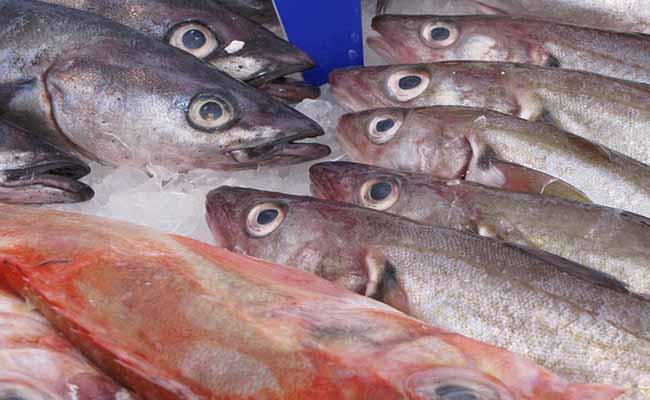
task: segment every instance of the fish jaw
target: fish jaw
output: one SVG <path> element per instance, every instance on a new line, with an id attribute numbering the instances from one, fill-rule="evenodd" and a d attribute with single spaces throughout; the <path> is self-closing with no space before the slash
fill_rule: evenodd
<path id="1" fill-rule="evenodd" d="M 289 104 L 294 104 L 306 99 L 315 99 L 319 97 L 321 93 L 320 87 L 311 85 L 304 82 L 287 78 L 280 78 L 264 84 L 259 87 L 259 89 L 264 91 L 275 98 Z"/>

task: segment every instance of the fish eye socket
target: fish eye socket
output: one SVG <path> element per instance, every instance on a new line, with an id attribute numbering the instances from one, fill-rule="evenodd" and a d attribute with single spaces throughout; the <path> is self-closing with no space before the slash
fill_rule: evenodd
<path id="1" fill-rule="evenodd" d="M 373 143 L 381 145 L 386 143 L 393 139 L 399 130 L 402 124 L 401 120 L 393 117 L 380 115 L 373 118 L 370 122 L 368 128 L 368 134 L 369 140 Z"/>
<path id="2" fill-rule="evenodd" d="M 386 89 L 389 96 L 399 102 L 406 102 L 414 99 L 421 95 L 428 87 L 430 82 L 430 76 L 428 71 L 424 69 L 406 69 L 404 70 L 399 70 L 391 74 L 386 81 Z"/>
<path id="3" fill-rule="evenodd" d="M 211 54 L 214 50 L 218 48 L 219 44 L 215 34 L 206 26 L 197 22 L 187 22 L 178 25 L 171 29 L 171 33 L 168 40 L 169 44 L 193 55 L 198 58 L 204 58 Z"/>
<path id="4" fill-rule="evenodd" d="M 381 211 L 386 210 L 394 206 L 399 198 L 399 187 L 395 182 L 385 179 L 372 179 L 363 184 L 360 191 L 361 204 L 366 207 Z"/>
<path id="5" fill-rule="evenodd" d="M 215 131 L 228 125 L 234 118 L 234 112 L 231 104 L 219 97 L 211 95 L 199 95 L 192 100 L 188 109 L 187 116 L 190 123 L 195 128 L 209 132 Z"/>
<path id="6" fill-rule="evenodd" d="M 429 46 L 439 48 L 446 47 L 456 42 L 459 36 L 459 31 L 455 24 L 450 22 L 441 22 L 427 23 L 423 25 L 420 34 L 422 40 Z"/>
<path id="7" fill-rule="evenodd" d="M 254 206 L 249 212 L 247 218 L 246 227 L 248 234 L 256 238 L 261 238 L 267 236 L 276 230 L 283 222 L 286 214 L 283 206 L 275 203 L 264 203 Z"/>

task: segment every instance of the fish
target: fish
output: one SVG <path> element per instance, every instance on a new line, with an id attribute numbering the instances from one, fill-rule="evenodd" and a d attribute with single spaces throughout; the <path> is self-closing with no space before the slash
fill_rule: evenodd
<path id="1" fill-rule="evenodd" d="M 650 36 L 641 34 L 616 32 L 523 17 L 474 15 L 454 16 L 428 15 L 382 15 L 373 18 L 371 27 L 381 35 L 368 37 L 368 45 L 392 63 L 410 63 L 465 60 L 513 62 L 588 71 L 612 77 L 650 84 Z"/>
<path id="2" fill-rule="evenodd" d="M 528 120 L 551 123 L 567 131 L 631 157 L 646 164 L 650 164 L 650 110 L 645 105 L 650 103 L 650 85 L 607 77 L 589 72 L 511 63 L 468 61 L 451 61 L 434 63 L 357 68 L 336 70 L 330 74 L 332 92 L 340 103 L 353 112 L 382 107 L 419 107 L 441 105 L 452 105 L 484 108 L 516 116 Z"/>
<path id="3" fill-rule="evenodd" d="M 543 250 L 608 274 L 623 282 L 630 291 L 650 299 L 650 219 L 642 216 L 618 209 L 529 193 L 516 193 L 461 180 L 438 179 L 428 174 L 414 173 L 349 162 L 317 163 L 310 168 L 312 195 L 322 199 L 346 202 L 394 214 L 429 225 L 448 227 Z"/>
<path id="4" fill-rule="evenodd" d="M 571 383 L 523 357 L 424 323 L 372 299 L 351 292 L 314 275 L 237 254 L 201 242 L 103 218 L 24 207 L 0 205 L 0 278 L 32 304 L 103 370 L 145 399 L 368 400 L 490 399 L 509 400 L 574 400 L 607 400 L 617 398 L 624 390 L 613 385 Z"/>
<path id="5" fill-rule="evenodd" d="M 252 169 L 267 165 L 284 165 L 314 160 L 329 154 L 329 147 L 314 143 L 296 142 L 301 139 L 321 136 L 324 132 L 318 124 L 292 108 L 182 52 L 125 26 L 86 12 L 31 0 L 0 0 L 0 29 L 3 39 L 0 45 L 0 112 L 6 120 L 43 137 L 67 151 L 73 151 L 89 159 L 115 165 L 139 167 L 154 164 L 178 171 L 200 168 L 223 170 Z"/>
<path id="6" fill-rule="evenodd" d="M 268 29 L 280 36 L 284 33 L 273 3 L 273 0 L 211 0 L 213 1 L 222 4 L 237 13 L 265 26 Z"/>
<path id="7" fill-rule="evenodd" d="M 489 14 L 504 14 L 521 15 L 544 19 L 621 31 L 636 32 L 650 34 L 650 10 L 647 6 L 647 2 L 643 0 L 470 0 L 483 12 Z"/>
<path id="8" fill-rule="evenodd" d="M 81 202 L 89 200 L 94 196 L 94 190 L 78 180 L 90 173 L 90 167 L 80 159 L 61 150 L 32 134 L 0 120 L 0 202 L 14 204 L 41 204 Z"/>
<path id="9" fill-rule="evenodd" d="M 534 253 L 500 241 L 449 228 L 428 226 L 391 214 L 351 204 L 242 188 L 220 187 L 209 193 L 206 203 L 208 222 L 218 244 L 241 253 L 286 265 L 315 274 L 350 290 L 379 300 L 427 323 L 522 354 L 570 381 L 608 383 L 628 390 L 624 399 L 647 399 L 650 380 L 650 368 L 647 361 L 650 356 L 650 302 L 630 294 L 622 283 L 607 275 L 538 250 Z"/>
<path id="10" fill-rule="evenodd" d="M 47 320 L 35 311 L 25 302 L 0 284 L 0 398 L 10 400 L 46 399 L 51 400 L 128 400 L 136 398 L 106 375 L 90 364 L 73 346 L 57 333 Z"/>
<path id="11" fill-rule="evenodd" d="M 285 103 L 292 104 L 307 99 L 317 99 L 321 94 L 320 88 L 296 79 L 286 78 L 278 78 L 278 79 L 260 86 L 260 90 L 263 90 L 277 99 L 284 101 Z"/>
<path id="12" fill-rule="evenodd" d="M 314 66 L 313 60 L 305 53 L 290 43 L 277 36 L 260 25 L 243 17 L 216 1 L 192 0 L 177 1 L 171 0 L 57 0 L 44 0 L 48 3 L 81 10 L 98 15 L 130 27 L 158 40 L 189 53 L 234 77 L 255 86 L 263 84 L 285 75 L 304 71 Z"/>
<path id="13" fill-rule="evenodd" d="M 421 108 L 385 108 L 344 115 L 338 120 L 337 139 L 352 161 L 413 172 L 424 172 L 439 178 L 465 180 L 512 191 L 538 193 L 563 197 L 574 200 L 588 201 L 611 207 L 627 210 L 650 217 L 650 166 L 548 124 L 528 121 L 504 114 L 478 108 L 451 106 L 436 106 Z"/>

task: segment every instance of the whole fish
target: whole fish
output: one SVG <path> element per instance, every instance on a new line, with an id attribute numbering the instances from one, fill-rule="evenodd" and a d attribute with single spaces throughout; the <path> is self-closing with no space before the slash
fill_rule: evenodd
<path id="1" fill-rule="evenodd" d="M 93 189 L 77 180 L 90 172 L 89 166 L 79 159 L 62 151 L 50 144 L 31 134 L 4 122 L 0 121 L 0 203 L 31 204 L 63 203 L 87 201 L 94 196 Z"/>
<path id="2" fill-rule="evenodd" d="M 329 153 L 329 147 L 312 143 L 296 143 L 295 140 L 322 135 L 323 131 L 315 122 L 266 95 L 222 73 L 197 59 L 127 27 L 89 13 L 31 0 L 0 0 L 0 110 L 4 117 L 32 132 L 42 132 L 52 141 L 69 150 L 74 150 L 90 158 L 118 165 L 142 166 L 151 163 L 178 170 L 197 168 L 230 169 L 253 168 L 267 164 L 288 164 L 317 159 Z"/>
<path id="3" fill-rule="evenodd" d="M 588 72 L 510 63 L 496 63 L 472 61 L 357 68 L 334 71 L 330 76 L 332 91 L 340 102 L 353 111 L 382 107 L 417 107 L 439 105 L 456 105 L 486 108 L 530 120 L 549 122 L 563 129 L 610 148 L 645 163 L 650 163 L 650 108 L 645 106 L 650 103 L 650 85 L 615 79 Z"/>
<path id="4" fill-rule="evenodd" d="M 448 179 L 462 179 L 490 186 L 516 191 L 548 194 L 579 200 L 589 200 L 602 205 L 623 209 L 650 217 L 650 167 L 626 156 L 547 124 L 529 121 L 492 111 L 476 108 L 449 106 L 410 109 L 398 108 L 379 109 L 344 115 L 338 124 L 338 140 L 353 161 L 407 171 L 428 173 L 436 177 Z"/>
<path id="5" fill-rule="evenodd" d="M 26 303 L 0 285 L 0 398 L 7 400 L 29 400 L 33 399 L 62 400 L 130 400 L 132 397 L 127 390 L 119 386 L 110 378 L 88 363 L 84 357 L 53 329 L 46 319 L 36 312 Z"/>
<path id="6" fill-rule="evenodd" d="M 443 180 L 434 178 L 428 174 L 410 173 L 361 164 L 341 162 L 315 164 L 310 170 L 313 194 L 324 199 L 343 201 L 399 215 L 427 224 L 465 230 L 478 234 L 541 249 L 609 274 L 624 282 L 631 291 L 650 298 L 650 219 L 616 209 L 533 194 L 515 193 L 458 180 Z"/>
<path id="7" fill-rule="evenodd" d="M 646 0 L 472 0 L 476 5 L 481 7 L 482 11 L 489 14 L 502 14 L 523 15 L 546 19 L 623 31 L 650 33 L 650 11 Z"/>
<path id="8" fill-rule="evenodd" d="M 77 346 L 104 370 L 146 399 L 285 400 L 428 400 L 432 399 L 541 400 L 607 400 L 616 398 L 623 390 L 607 385 L 570 384 L 519 355 L 425 324 L 380 303 L 345 290 L 311 274 L 249 258 L 185 238 L 161 234 L 145 228 L 95 217 L 3 205 L 0 209 L 0 273 L 13 289 L 24 295 Z"/>
<path id="9" fill-rule="evenodd" d="M 546 253 L 534 255 L 502 242 L 452 229 L 427 226 L 393 215 L 349 204 L 247 189 L 223 187 L 210 192 L 207 202 L 207 216 L 218 243 L 249 255 L 286 264 L 318 275 L 349 289 L 375 298 L 427 322 L 525 355 L 570 380 L 603 382 L 621 386 L 629 391 L 626 399 L 647 399 L 650 380 L 650 302 L 630 296 L 621 284 L 608 276 Z"/>
<path id="10" fill-rule="evenodd" d="M 370 37 L 367 42 L 372 48 L 393 63 L 406 63 L 467 60 L 515 62 L 588 71 L 618 78 L 650 83 L 650 36 L 633 33 L 621 33 L 522 17 L 469 15 L 463 16 L 413 15 L 381 15 L 373 19 L 372 26 L 381 36 Z"/>
<path id="11" fill-rule="evenodd" d="M 284 75 L 301 72 L 314 66 L 313 61 L 302 51 L 256 23 L 233 12 L 216 1 L 194 0 L 185 0 L 181 2 L 172 0 L 85 0 L 81 2 L 77 0 L 45 0 L 45 2 L 77 9 L 99 15 L 142 32 L 151 37 L 178 48 L 203 60 L 234 77 L 255 86 L 264 84 Z"/>

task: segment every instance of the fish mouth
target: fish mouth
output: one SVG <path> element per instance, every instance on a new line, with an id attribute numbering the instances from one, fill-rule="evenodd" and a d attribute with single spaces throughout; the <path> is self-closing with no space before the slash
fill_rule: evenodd
<path id="1" fill-rule="evenodd" d="M 275 67 L 262 69 L 244 81 L 250 85 L 257 87 L 283 77 L 296 73 L 300 73 L 312 68 L 315 64 L 311 60 L 301 63 L 277 66 Z"/>
<path id="2" fill-rule="evenodd" d="M 297 142 L 296 140 L 305 138 L 304 134 L 286 138 L 254 147 L 234 150 L 227 152 L 233 159 L 235 163 L 224 166 L 227 169 L 249 169 L 268 165 L 281 166 L 292 165 L 317 160 L 329 156 L 331 153 L 329 146 L 317 143 L 309 142 Z"/>
<path id="3" fill-rule="evenodd" d="M 83 162 L 74 160 L 66 161 L 60 161 L 44 162 L 22 168 L 2 171 L 3 179 L 0 183 L 0 202 L 19 204 L 42 204 L 83 202 L 91 199 L 94 195 L 93 189 L 78 180 L 90 173 L 90 168 Z"/>
<path id="4" fill-rule="evenodd" d="M 321 93 L 320 87 L 311 85 L 306 82 L 284 77 L 282 77 L 259 86 L 259 89 L 264 91 L 268 94 L 279 100 L 289 104 L 294 104 L 306 99 L 315 99 L 319 97 Z"/>

